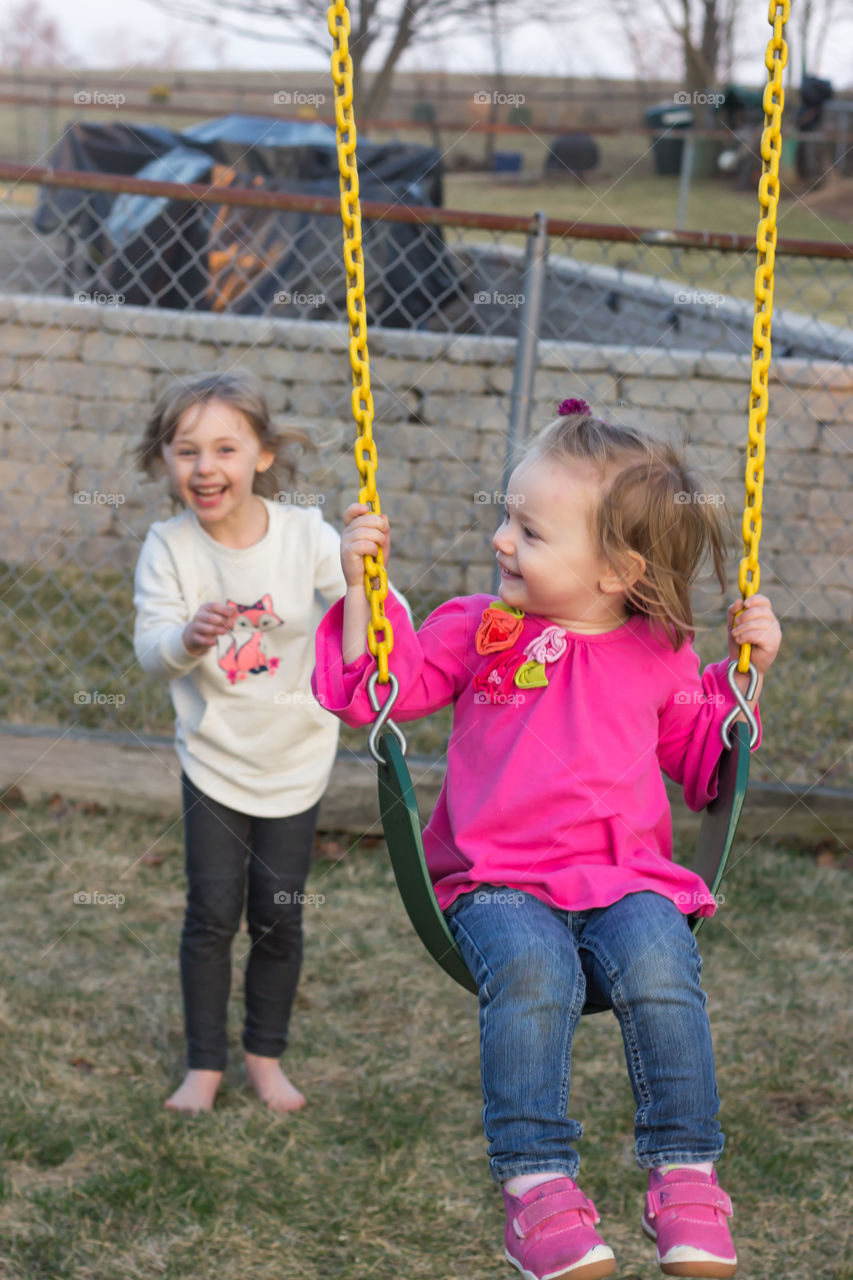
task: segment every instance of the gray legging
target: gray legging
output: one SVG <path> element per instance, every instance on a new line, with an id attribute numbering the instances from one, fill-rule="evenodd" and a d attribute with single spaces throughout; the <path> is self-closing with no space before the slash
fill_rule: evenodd
<path id="1" fill-rule="evenodd" d="M 231 982 L 231 942 L 240 924 L 248 872 L 247 920 L 251 942 L 245 977 L 245 1024 L 242 1039 L 246 1051 L 265 1057 L 278 1057 L 286 1047 L 288 1025 L 302 960 L 301 901 L 310 861 L 319 803 L 303 813 L 281 818 L 260 818 L 237 812 L 210 799 L 183 774 L 183 803 L 188 895 L 180 949 L 180 960 L 189 1069 L 224 1070 L 227 1056 L 227 1007 Z"/>

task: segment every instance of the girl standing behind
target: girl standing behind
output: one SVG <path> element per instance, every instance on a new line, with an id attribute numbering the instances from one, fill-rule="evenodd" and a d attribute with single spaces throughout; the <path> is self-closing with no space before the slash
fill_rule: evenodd
<path id="1" fill-rule="evenodd" d="M 275 471 L 293 481 L 295 469 L 277 456 L 284 437 L 275 436 L 262 390 L 249 374 L 206 374 L 172 384 L 157 403 L 138 453 L 140 466 L 151 476 L 165 475 L 183 513 L 149 528 L 138 563 L 135 581 L 135 650 L 143 670 L 169 681 L 176 715 L 176 748 L 181 763 L 188 896 L 180 949 L 188 1075 L 164 1105 L 174 1110 L 210 1111 L 227 1062 L 226 1018 L 231 978 L 231 943 L 241 919 L 248 871 L 247 920 L 251 943 L 245 977 L 245 1023 L 242 1039 L 250 1084 L 271 1109 L 284 1112 L 302 1107 L 304 1099 L 280 1068 L 302 957 L 301 911 L 318 810 L 336 752 L 338 724 L 312 697 L 310 686 L 319 597 L 331 604 L 345 592 L 337 534 L 315 508 L 273 501 L 260 495 L 280 488 Z"/>
<path id="2" fill-rule="evenodd" d="M 649 1178 L 642 1224 L 665 1275 L 730 1278 L 738 1265 L 727 1222 L 732 1209 L 713 1168 L 723 1148 L 711 1037 L 698 950 L 687 917 L 716 909 L 708 888 L 695 873 L 672 862 L 671 822 L 662 771 L 681 784 L 689 807 L 701 810 L 716 793 L 723 717 L 735 706 L 723 660 L 698 670 L 689 588 L 707 555 L 723 588 L 723 530 L 716 510 L 670 445 L 596 419 L 583 401 L 566 401 L 557 420 L 534 441 L 508 481 L 505 515 L 492 541 L 501 573 L 499 600 L 482 594 L 450 600 L 415 633 L 389 593 L 386 605 L 394 636 L 392 667 L 401 684 L 393 716 L 413 720 L 452 702 L 454 714 L 444 785 L 423 842 L 439 904 L 479 989 L 483 1115 L 492 1175 L 504 1192 L 506 1257 L 526 1280 L 600 1280 L 616 1271 L 613 1253 L 596 1229 L 598 1214 L 577 1183 L 581 1129 L 569 1102 L 573 1038 L 585 1003 L 612 1009 L 620 1024 L 634 1098 L 636 1159 Z M 327 707 L 353 726 L 373 719 L 365 687 L 374 664 L 364 645 L 369 610 L 362 586 L 364 555 L 388 546 L 388 520 L 356 505 L 346 513 L 341 557 L 349 588 L 318 628 L 315 686 Z M 778 652 L 781 632 L 768 599 L 756 594 L 729 607 L 729 658 L 749 641 L 760 682 Z"/>

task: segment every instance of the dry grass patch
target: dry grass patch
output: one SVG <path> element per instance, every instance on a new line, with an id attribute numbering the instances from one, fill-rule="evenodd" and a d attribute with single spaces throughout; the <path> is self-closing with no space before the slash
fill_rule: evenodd
<path id="1" fill-rule="evenodd" d="M 230 1031 L 235 1054 L 216 1113 L 193 1120 L 164 1113 L 161 1104 L 182 1069 L 183 1048 L 177 970 L 183 883 L 178 829 L 159 840 L 164 862 L 150 866 L 137 858 L 162 835 L 163 824 L 120 812 L 32 805 L 0 814 L 0 879 L 3 915 L 3 1141 L 7 1160 L 0 1215 L 5 1275 L 12 1280 L 193 1280 L 217 1275 L 275 1280 L 432 1280 L 461 1275 L 477 1280 L 510 1273 L 501 1256 L 501 1204 L 487 1173 L 481 1132 L 476 1017 L 473 1001 L 429 963 L 407 926 L 381 846 L 315 862 L 309 888 L 326 900 L 307 912 L 307 959 L 286 1067 L 310 1099 L 306 1111 L 286 1119 L 270 1117 L 248 1092 L 237 1046 L 242 1002 L 236 980 Z M 838 1140 L 850 1123 L 848 1022 L 850 874 L 783 849 L 757 848 L 735 865 L 720 921 L 707 926 L 702 938 L 728 1144 L 722 1171 L 735 1200 L 742 1275 L 760 1280 L 851 1280 L 843 1248 L 849 1221 L 850 1143 Z M 632 1107 L 617 1026 L 604 1014 L 583 1021 L 575 1054 L 574 1109 L 585 1124 L 583 1185 L 599 1206 L 624 1279 L 659 1274 L 637 1227 L 644 1183 L 632 1156 Z M 125 895 L 123 906 L 74 906 L 78 889 Z M 235 958 L 245 953 L 245 934 L 235 941 Z M 4 844 L 3 835 L 18 828 L 22 837 Z"/>

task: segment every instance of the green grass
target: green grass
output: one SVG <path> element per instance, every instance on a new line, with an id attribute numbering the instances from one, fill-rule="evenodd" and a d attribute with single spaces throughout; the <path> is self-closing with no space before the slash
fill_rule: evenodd
<path id="1" fill-rule="evenodd" d="M 212 1276 L 334 1280 L 486 1280 L 511 1273 L 501 1258 L 502 1212 L 483 1155 L 475 1002 L 429 963 L 403 917 L 382 845 L 359 848 L 337 862 L 318 857 L 308 886 L 326 900 L 306 913 L 306 960 L 285 1067 L 309 1098 L 307 1110 L 289 1118 L 272 1118 L 247 1091 L 238 1045 L 245 932 L 235 940 L 235 977 L 230 1026 L 233 1059 L 214 1115 L 192 1119 L 166 1114 L 160 1104 L 179 1078 L 184 1060 L 176 951 L 184 896 L 179 828 L 124 813 L 53 804 L 0 813 L 0 905 L 3 935 L 0 1141 L 6 1157 L 0 1204 L 0 1272 L 11 1280 L 196 1280 Z M 721 1172 L 736 1205 L 735 1231 L 745 1280 L 852 1280 L 853 1268 L 845 1256 L 850 1176 L 850 1096 L 845 1092 L 851 920 L 849 872 L 816 865 L 804 852 L 763 844 L 734 866 L 721 919 L 706 926 L 701 937 L 728 1145 Z M 605 1014 L 584 1021 L 577 1036 L 572 1109 L 584 1123 L 582 1183 L 596 1201 L 624 1280 L 649 1280 L 659 1274 L 638 1227 L 644 1183 L 632 1156 L 632 1106 L 616 1023 Z M 121 909 L 73 906 L 78 887 L 126 895 Z M 138 861 L 147 850 L 163 861 Z"/>
<path id="2" fill-rule="evenodd" d="M 119 715 L 125 727 L 154 733 L 171 731 L 171 714 L 167 687 L 145 676 L 134 659 L 132 581 L 127 573 L 103 571 L 90 574 L 70 567 L 24 570 L 0 563 L 0 599 L 4 607 L 0 628 L 6 648 L 0 682 L 0 702 L 4 707 L 4 719 L 11 723 L 63 725 L 73 723 L 83 729 L 118 728 Z M 91 701 L 81 704 L 78 694 L 89 693 Z M 97 701 L 96 693 L 114 701 Z"/>
<path id="3" fill-rule="evenodd" d="M 643 136 L 602 139 L 603 168 L 582 182 L 513 183 L 492 175 L 451 173 L 445 180 L 445 203 L 449 208 L 526 215 L 542 209 L 551 218 L 606 224 L 670 229 L 676 226 L 679 195 L 679 178 L 653 175 Z M 756 254 L 677 249 L 568 239 L 551 243 L 551 253 L 677 281 L 702 292 L 721 293 L 752 302 Z M 816 316 L 823 324 L 853 325 L 853 283 L 848 263 L 810 258 L 793 258 L 780 254 L 776 261 L 776 306 Z M 759 211 L 756 193 L 739 191 L 729 181 L 717 178 L 692 181 L 685 229 L 755 235 Z M 807 191 L 800 184 L 783 180 L 778 219 L 778 237 L 853 243 L 853 221 L 830 217 L 809 207 Z M 466 230 L 459 238 L 468 241 L 482 241 L 486 233 Z M 522 245 L 522 236 L 501 236 L 501 243 Z M 451 245 L 460 232 L 446 232 Z"/>
<path id="4" fill-rule="evenodd" d="M 680 178 L 653 174 L 649 161 L 635 163 L 644 139 L 627 135 L 628 151 L 621 139 L 612 140 L 611 145 L 622 143 L 604 172 L 590 174 L 582 181 L 513 183 L 498 175 L 451 173 L 445 178 L 445 203 L 446 207 L 522 215 L 542 208 L 550 218 L 598 223 L 672 229 L 676 224 Z M 723 231 L 754 235 L 759 211 L 756 191 L 741 191 L 724 178 L 692 180 L 687 209 L 686 229 Z M 830 218 L 808 207 L 809 193 L 790 181 L 783 181 L 778 214 L 778 235 L 786 238 L 853 242 L 853 223 L 850 219 Z"/>

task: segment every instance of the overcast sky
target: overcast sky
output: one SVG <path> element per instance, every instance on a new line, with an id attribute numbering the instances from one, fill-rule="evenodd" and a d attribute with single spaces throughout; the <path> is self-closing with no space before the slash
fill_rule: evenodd
<path id="1" fill-rule="evenodd" d="M 128 67 L 138 61 L 166 65 L 170 53 L 172 64 L 195 68 L 242 67 L 275 71 L 287 68 L 316 68 L 320 74 L 328 73 L 328 57 L 297 45 L 270 43 L 218 33 L 198 24 L 172 19 L 144 0 L 120 0 L 119 5 L 101 0 L 40 0 L 42 8 L 56 16 L 77 65 Z M 535 24 L 519 27 L 506 42 L 507 71 L 571 76 L 596 75 L 627 77 L 618 27 L 605 1 L 598 0 L 589 16 L 555 33 Z M 406 56 L 403 67 L 422 69 L 439 66 L 458 71 L 490 70 L 491 57 L 486 40 L 459 39 L 426 45 Z M 764 80 L 763 51 L 769 33 L 765 2 L 750 0 L 740 36 L 741 61 L 736 70 L 737 79 L 756 84 Z M 853 86 L 853 28 L 847 24 L 842 38 L 829 39 L 821 68 L 811 68 L 833 80 L 838 89 Z M 649 43 L 650 66 L 677 76 L 679 65 L 677 51 Z M 1 8 L 6 12 L 20 0 L 4 0 Z M 798 64 L 799 56 L 794 42 L 792 62 Z M 669 66 L 661 62 L 669 55 Z"/>

